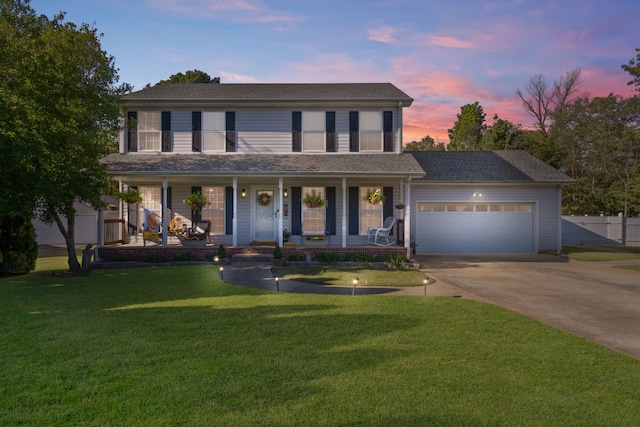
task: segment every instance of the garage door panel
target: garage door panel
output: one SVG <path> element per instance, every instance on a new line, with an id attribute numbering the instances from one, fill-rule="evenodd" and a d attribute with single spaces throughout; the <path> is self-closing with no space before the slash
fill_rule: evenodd
<path id="1" fill-rule="evenodd" d="M 429 212 L 417 211 L 417 230 L 416 234 L 417 252 L 533 252 L 533 215 L 531 211 L 527 212 Z"/>

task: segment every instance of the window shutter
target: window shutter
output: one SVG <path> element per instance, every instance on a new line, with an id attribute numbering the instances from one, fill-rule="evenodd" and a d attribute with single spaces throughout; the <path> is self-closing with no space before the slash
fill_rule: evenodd
<path id="1" fill-rule="evenodd" d="M 301 131 L 302 123 L 302 115 L 300 111 L 292 111 L 292 152 L 302 152 L 302 135 Z"/>
<path id="2" fill-rule="evenodd" d="M 350 152 L 359 152 L 359 115 L 358 111 L 349 111 L 349 148 Z"/>
<path id="3" fill-rule="evenodd" d="M 349 187 L 348 191 L 349 207 L 349 235 L 359 235 L 359 207 L 360 203 L 359 192 L 359 187 Z"/>
<path id="4" fill-rule="evenodd" d="M 294 235 L 302 235 L 302 187 L 291 187 L 291 228 L 292 226 L 291 233 Z"/>
<path id="5" fill-rule="evenodd" d="M 229 235 L 233 234 L 233 187 L 226 187 L 225 192 L 225 234 Z"/>
<path id="6" fill-rule="evenodd" d="M 201 211 L 199 212 L 194 211 L 196 210 L 192 210 L 191 215 L 192 221 L 193 223 L 201 221 L 202 219 Z M 202 187 L 198 186 L 199 187 L 192 187 L 191 192 L 191 194 L 197 193 L 201 193 L 202 191 Z"/>
<path id="7" fill-rule="evenodd" d="M 393 215 L 394 213 L 393 209 L 394 205 L 393 200 L 393 187 L 383 187 L 383 194 L 386 198 L 386 200 L 383 205 L 383 219 Z"/>
<path id="8" fill-rule="evenodd" d="M 172 209 L 172 190 L 171 186 L 168 186 L 167 189 L 167 200 L 165 201 L 166 203 L 167 209 Z"/>
<path id="9" fill-rule="evenodd" d="M 336 144 L 335 123 L 335 111 L 326 111 L 326 152 L 336 152 L 337 150 Z"/>
<path id="10" fill-rule="evenodd" d="M 202 152 L 202 113 L 199 111 L 193 111 L 192 114 L 192 152 Z"/>
<path id="11" fill-rule="evenodd" d="M 161 152 L 171 152 L 171 111 L 163 111 L 161 114 L 161 128 L 162 132 L 161 143 Z"/>
<path id="12" fill-rule="evenodd" d="M 329 231 L 329 235 L 336 235 L 336 187 L 326 187 L 325 192 L 325 197 L 327 202 L 326 209 L 326 213 L 325 217 L 326 225 L 325 230 Z"/>
<path id="13" fill-rule="evenodd" d="M 128 152 L 137 152 L 138 143 L 137 142 L 137 111 L 129 111 L 127 114 L 127 125 L 128 133 L 127 131 L 128 143 Z"/>
<path id="14" fill-rule="evenodd" d="M 235 112 L 226 112 L 225 117 L 225 130 L 226 148 L 226 152 L 236 152 L 236 147 L 235 140 L 236 135 Z"/>
<path id="15" fill-rule="evenodd" d="M 383 148 L 384 152 L 394 152 L 393 130 L 393 118 L 392 111 L 383 111 Z"/>

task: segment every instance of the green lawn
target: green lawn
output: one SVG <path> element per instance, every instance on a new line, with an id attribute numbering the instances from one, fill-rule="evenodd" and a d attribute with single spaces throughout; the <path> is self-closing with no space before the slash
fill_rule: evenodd
<path id="1" fill-rule="evenodd" d="M 579 261 L 610 261 L 634 259 L 640 258 L 640 248 L 635 247 L 613 246 L 604 246 L 600 247 L 596 246 L 591 246 L 587 247 L 583 246 L 562 246 L 562 252 L 570 256 L 571 259 Z"/>
<path id="2" fill-rule="evenodd" d="M 167 426 L 341 426 L 616 425 L 640 426 L 640 361 L 497 307 L 468 300 L 440 297 L 341 296 L 282 294 L 219 283 L 211 266 L 197 266 L 93 271 L 90 276 L 60 278 L 46 275 L 41 264 L 39 274 L 0 280 L 0 425 Z"/>

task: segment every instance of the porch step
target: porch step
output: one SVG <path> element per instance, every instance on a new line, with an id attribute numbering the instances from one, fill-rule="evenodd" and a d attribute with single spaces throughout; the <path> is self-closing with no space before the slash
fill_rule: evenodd
<path id="1" fill-rule="evenodd" d="M 271 255 L 255 253 L 248 253 L 246 254 L 237 254 L 232 257 L 232 262 L 235 263 L 241 262 L 264 263 L 269 263 L 273 260 Z"/>

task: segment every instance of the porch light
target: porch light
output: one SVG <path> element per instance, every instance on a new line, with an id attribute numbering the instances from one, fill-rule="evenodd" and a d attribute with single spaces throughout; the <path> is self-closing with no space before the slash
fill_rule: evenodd
<path id="1" fill-rule="evenodd" d="M 244 198 L 246 197 L 246 189 L 243 188 L 241 191 L 241 197 Z"/>
<path id="2" fill-rule="evenodd" d="M 473 194 L 473 198 L 476 198 L 477 199 L 482 197 L 482 193 L 478 192 L 474 192 Z"/>
<path id="3" fill-rule="evenodd" d="M 289 189 L 285 188 L 283 194 L 284 198 L 287 198 L 288 196 L 288 190 Z"/>

